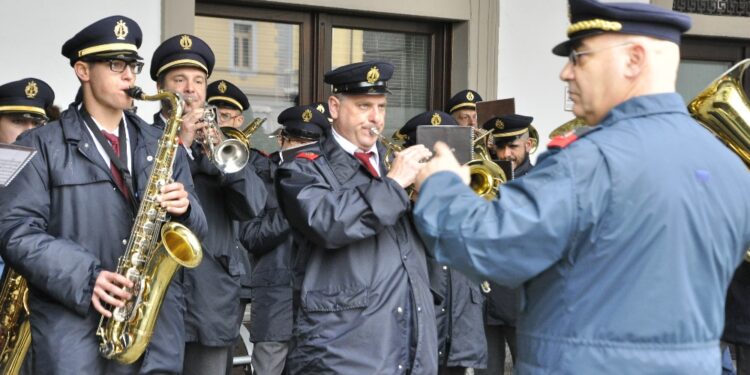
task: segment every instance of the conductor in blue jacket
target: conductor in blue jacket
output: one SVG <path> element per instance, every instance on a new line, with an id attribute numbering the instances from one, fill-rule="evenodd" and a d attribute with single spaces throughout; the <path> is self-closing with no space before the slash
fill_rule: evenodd
<path id="1" fill-rule="evenodd" d="M 569 58 L 559 76 L 569 85 L 575 114 L 596 128 L 554 140 L 529 174 L 500 187 L 500 199 L 487 203 L 467 188 L 468 170 L 459 166 L 446 146 L 438 145 L 435 158 L 419 173 L 420 196 L 415 208 L 415 222 L 429 249 L 434 251 L 437 259 L 467 273 L 511 287 L 522 286 L 521 309 L 517 328 L 518 374 L 719 374 L 722 368 L 719 341 L 724 323 L 724 301 L 729 281 L 750 242 L 750 200 L 744 192 L 750 187 L 750 175 L 741 160 L 687 114 L 683 99 L 674 93 L 681 35 L 691 26 L 689 17 L 644 3 L 601 3 L 591 0 L 570 0 L 569 39 L 555 47 L 552 53 Z"/>

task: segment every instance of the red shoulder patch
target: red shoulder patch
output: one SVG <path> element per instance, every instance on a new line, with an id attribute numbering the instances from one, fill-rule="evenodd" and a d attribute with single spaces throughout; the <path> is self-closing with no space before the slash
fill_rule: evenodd
<path id="1" fill-rule="evenodd" d="M 564 136 L 558 136 L 552 139 L 552 141 L 548 143 L 547 147 L 551 149 L 557 148 L 560 149 L 567 147 L 578 139 L 578 136 L 574 133 Z"/>
<path id="2" fill-rule="evenodd" d="M 296 155 L 296 158 L 300 158 L 304 159 L 311 160 L 311 161 L 316 159 L 320 156 L 319 155 L 311 152 L 301 152 Z"/>

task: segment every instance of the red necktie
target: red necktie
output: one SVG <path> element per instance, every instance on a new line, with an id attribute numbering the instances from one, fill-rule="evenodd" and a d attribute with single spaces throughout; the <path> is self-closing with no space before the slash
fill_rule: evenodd
<path id="1" fill-rule="evenodd" d="M 354 152 L 354 155 L 363 165 L 373 177 L 378 177 L 379 173 L 374 168 L 370 161 L 371 156 L 374 155 L 374 152 L 366 152 Z"/>
<path id="2" fill-rule="evenodd" d="M 116 184 L 122 193 L 126 200 L 128 199 L 128 191 L 126 187 L 122 176 L 119 170 L 114 163 L 110 160 L 110 168 L 114 179 Z M 120 155 L 120 149 L 119 138 L 115 135 L 114 135 L 102 130 L 101 132 L 110 144 L 115 154 L 119 157 Z"/>

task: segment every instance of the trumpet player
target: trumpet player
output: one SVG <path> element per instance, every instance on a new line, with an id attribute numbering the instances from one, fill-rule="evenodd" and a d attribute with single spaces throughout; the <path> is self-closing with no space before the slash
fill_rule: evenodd
<path id="1" fill-rule="evenodd" d="M 278 169 L 276 183 L 281 208 L 290 224 L 298 249 L 298 258 L 305 259 L 300 301 L 295 324 L 296 341 L 288 357 L 287 365 L 291 373 L 435 374 L 437 370 L 437 337 L 434 318 L 433 301 L 429 286 L 424 249 L 412 226 L 410 215 L 410 201 L 405 190 L 422 167 L 419 161 L 432 155 L 424 146 L 416 145 L 397 153 L 389 171 L 385 170 L 383 160 L 385 152 L 372 128 L 381 134 L 385 123 L 388 88 L 387 83 L 395 70 L 389 62 L 367 61 L 342 66 L 325 74 L 324 81 L 332 86 L 332 95 L 327 99 L 333 128 L 321 141 L 300 149 L 294 158 L 283 163 Z"/>
<path id="2" fill-rule="evenodd" d="M 413 215 L 426 244 L 435 250 L 436 258 L 462 270 L 511 287 L 522 287 L 522 305 L 517 328 L 518 357 L 515 370 L 522 374 L 591 374 L 614 372 L 624 374 L 716 374 L 721 372 L 720 337 L 724 323 L 724 301 L 731 277 L 750 244 L 750 200 L 745 192 L 750 186 L 750 175 L 741 159 L 691 118 L 680 95 L 675 92 L 681 36 L 691 25 L 689 16 L 644 3 L 602 3 L 592 0 L 570 0 L 568 38 L 552 49 L 553 54 L 567 58 L 559 77 L 570 86 L 574 114 L 597 126 L 554 139 L 528 175 L 501 186 L 501 198 L 488 202 L 477 198 L 465 185 L 468 175 L 443 144 L 436 145 L 436 154 L 417 179 L 422 189 Z"/>
<path id="3" fill-rule="evenodd" d="M 438 338 L 438 375 L 464 374 L 468 368 L 481 369 L 487 367 L 487 344 L 485 338 L 483 319 L 484 303 L 485 298 L 480 289 L 480 284 L 471 280 L 459 272 L 443 264 L 439 264 L 433 257 L 427 257 L 427 263 L 432 289 L 442 297 L 435 308 Z M 421 125 L 441 126 L 446 125 L 458 125 L 453 116 L 441 111 L 427 111 L 412 117 L 393 137 L 403 140 L 403 147 L 409 147 L 416 144 L 417 127 Z"/>
<path id="4" fill-rule="evenodd" d="M 11 266 L 27 279 L 30 287 L 29 301 L 34 374 L 179 374 L 182 369 L 180 350 L 176 350 L 172 339 L 181 335 L 181 329 L 170 324 L 170 318 L 181 313 L 182 291 L 180 287 L 169 288 L 161 308 L 146 355 L 132 365 L 123 365 L 99 355 L 99 340 L 95 333 L 101 316 L 112 316 L 106 305 L 121 307 L 132 296 L 124 288 L 133 286 L 131 281 L 117 272 L 118 259 L 126 249 L 138 205 L 148 181 L 161 134 L 128 110 L 133 100 L 125 91 L 132 87 L 143 66 L 138 51 L 143 36 L 137 22 L 123 16 L 112 16 L 93 22 L 64 43 L 62 50 L 81 85 L 81 101 L 72 103 L 59 120 L 24 133 L 18 138 L 18 144 L 35 148 L 39 152 L 0 196 L 0 242 L 5 246 L 1 254 Z M 173 171 L 174 182 L 164 185 L 157 199 L 174 220 L 182 222 L 198 235 L 205 235 L 206 220 L 193 192 L 192 181 L 183 150 L 177 153 Z"/>
<path id="5" fill-rule="evenodd" d="M 244 119 L 243 112 L 249 108 L 249 101 L 240 88 L 228 81 L 224 80 L 219 80 L 208 85 L 207 92 L 207 103 L 216 107 L 216 118 L 217 124 L 221 127 L 227 127 L 240 128 L 244 123 Z"/>
<path id="6" fill-rule="evenodd" d="M 204 207 L 208 224 L 208 234 L 201 238 L 204 256 L 199 267 L 184 271 L 185 308 L 184 325 L 185 336 L 174 339 L 184 345 L 184 374 L 222 374 L 228 371 L 231 356 L 230 351 L 238 337 L 244 306 L 240 299 L 240 278 L 249 272 L 249 265 L 239 242 L 235 222 L 249 219 L 262 210 L 266 197 L 266 190 L 250 164 L 235 173 L 225 173 L 218 169 L 207 153 L 206 143 L 213 141 L 206 136 L 211 132 L 217 131 L 218 127 L 209 127 L 215 118 L 206 117 L 204 102 L 208 101 L 223 106 L 229 105 L 240 112 L 249 106 L 246 96 L 235 87 L 230 91 L 228 82 L 222 81 L 216 84 L 217 91 L 207 98 L 207 80 L 213 69 L 215 58 L 211 48 L 201 39 L 193 35 L 180 34 L 166 40 L 155 50 L 150 71 L 158 89 L 172 90 L 182 95 L 188 102 L 180 133 L 181 143 L 188 152 L 190 169 L 198 196 Z M 166 117 L 167 107 L 157 117 Z M 223 93 L 218 87 L 226 88 Z"/>
<path id="7" fill-rule="evenodd" d="M 530 136 L 529 128 L 534 118 L 518 114 L 509 114 L 494 117 L 486 121 L 482 126 L 483 129 L 492 132 L 491 151 L 500 160 L 510 161 L 514 172 L 514 177 L 521 177 L 530 171 L 533 166 L 529 157 L 529 155 L 537 141 Z"/>

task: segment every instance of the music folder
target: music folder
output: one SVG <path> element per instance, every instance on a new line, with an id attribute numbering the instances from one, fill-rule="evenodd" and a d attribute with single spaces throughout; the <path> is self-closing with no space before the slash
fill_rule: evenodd
<path id="1" fill-rule="evenodd" d="M 505 174 L 507 181 L 513 180 L 514 178 L 514 172 L 511 161 L 505 160 L 494 159 L 493 162 L 497 164 L 502 169 Z"/>
<path id="2" fill-rule="evenodd" d="M 441 141 L 445 142 L 452 150 L 456 158 L 460 164 L 465 164 L 471 161 L 473 149 L 472 144 L 472 127 L 445 125 L 436 126 L 430 125 L 421 125 L 417 127 L 416 143 L 423 145 L 432 151 L 436 142 Z"/>
<path id="3" fill-rule="evenodd" d="M 0 143 L 0 187 L 5 187 L 11 182 L 36 153 L 36 151 L 32 148 L 8 144 L 4 144 Z"/>

